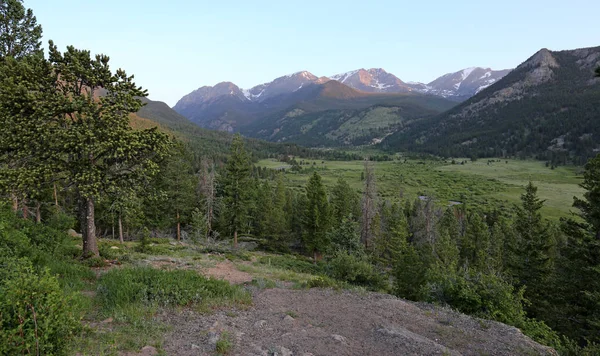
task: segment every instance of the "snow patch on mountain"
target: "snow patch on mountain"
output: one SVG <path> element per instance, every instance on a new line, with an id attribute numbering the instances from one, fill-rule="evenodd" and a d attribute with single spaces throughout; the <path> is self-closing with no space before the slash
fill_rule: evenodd
<path id="1" fill-rule="evenodd" d="M 355 71 L 351 71 L 344 73 L 333 75 L 329 77 L 330 79 L 338 81 L 342 83 L 343 83 L 350 77 L 355 74 L 359 72 L 359 70 L 353 70 Z"/>
<path id="2" fill-rule="evenodd" d="M 471 67 L 462 70 L 462 80 L 464 80 L 469 77 L 469 75 L 478 67 Z"/>

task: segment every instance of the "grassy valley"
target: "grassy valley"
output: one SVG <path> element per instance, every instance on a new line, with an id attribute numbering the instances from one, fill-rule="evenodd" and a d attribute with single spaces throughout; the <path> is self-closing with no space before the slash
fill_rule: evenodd
<path id="1" fill-rule="evenodd" d="M 559 167 L 552 170 L 540 161 L 506 160 L 493 159 L 489 165 L 487 160 L 470 161 L 466 159 L 456 160 L 465 164 L 453 164 L 447 160 L 423 160 L 398 158 L 393 161 L 375 163 L 375 168 L 379 195 L 383 198 L 398 201 L 414 200 L 421 196 L 431 196 L 441 205 L 447 205 L 451 202 L 460 202 L 466 204 L 468 208 L 489 210 L 498 209 L 512 209 L 514 205 L 518 204 L 524 187 L 531 181 L 539 187 L 538 194 L 546 202 L 542 211 L 545 215 L 554 219 L 571 216 L 573 196 L 582 196 L 583 190 L 579 185 L 582 179 L 578 168 L 570 166 Z M 330 188 L 334 186 L 338 178 L 344 178 L 356 192 L 362 191 L 364 183 L 360 175 L 364 170 L 364 163 L 360 161 L 338 161 L 304 160 L 303 170 L 299 172 L 290 171 L 291 166 L 273 159 L 260 160 L 256 165 L 274 169 L 286 168 L 286 181 L 289 187 L 302 190 L 314 169 L 323 177 L 323 182 Z"/>

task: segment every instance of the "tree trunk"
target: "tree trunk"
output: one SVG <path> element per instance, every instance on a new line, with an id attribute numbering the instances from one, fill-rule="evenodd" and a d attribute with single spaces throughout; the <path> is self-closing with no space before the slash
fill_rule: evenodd
<path id="1" fill-rule="evenodd" d="M 119 213 L 118 219 L 119 233 L 119 239 L 121 244 L 125 243 L 124 242 L 123 232 L 122 217 L 120 211 Z"/>
<path id="2" fill-rule="evenodd" d="M 238 245 L 238 233 L 236 229 L 234 232 L 234 249 L 237 249 Z"/>
<path id="3" fill-rule="evenodd" d="M 313 250 L 313 264 L 315 264 L 316 266 L 317 262 L 317 251 L 315 250 Z"/>
<path id="4" fill-rule="evenodd" d="M 11 194 L 12 205 L 12 209 L 15 214 L 18 210 L 19 202 L 17 197 L 15 193 Z"/>
<path id="5" fill-rule="evenodd" d="M 58 206 L 58 201 L 57 190 L 56 183 L 54 183 L 53 188 L 53 194 L 55 206 L 57 209 L 58 211 L 59 204 Z"/>
<path id="6" fill-rule="evenodd" d="M 181 239 L 181 232 L 180 215 L 178 209 L 177 211 L 177 226 L 176 230 L 177 237 L 177 241 L 180 241 Z"/>
<path id="7" fill-rule="evenodd" d="M 42 203 L 38 202 L 36 204 L 36 223 L 41 223 L 41 204 Z"/>
<path id="8" fill-rule="evenodd" d="M 207 223 L 206 237 L 208 241 L 212 228 L 212 219 L 213 211 L 212 204 L 209 209 Z"/>
<path id="9" fill-rule="evenodd" d="M 83 254 L 84 258 L 93 257 L 91 256 L 99 257 L 99 252 L 96 238 L 95 215 L 95 209 L 94 200 L 91 198 L 80 198 L 80 209 L 79 214 L 80 224 L 83 242 Z"/>
<path id="10" fill-rule="evenodd" d="M 22 216 L 24 220 L 27 220 L 29 217 L 29 213 L 27 205 L 27 200 L 25 199 L 23 199 L 22 204 Z"/>

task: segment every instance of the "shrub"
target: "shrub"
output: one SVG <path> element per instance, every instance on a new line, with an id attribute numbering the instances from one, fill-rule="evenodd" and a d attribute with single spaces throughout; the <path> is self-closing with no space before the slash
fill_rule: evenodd
<path id="1" fill-rule="evenodd" d="M 448 305 L 464 313 L 494 320 L 511 325 L 517 325 L 524 320 L 525 313 L 523 309 L 524 298 L 522 289 L 516 290 L 511 284 L 494 274 L 487 274 L 466 269 L 460 271 L 445 269 L 440 266 L 431 268 L 427 273 L 427 282 L 421 290 L 422 299 L 426 301 Z"/>
<path id="2" fill-rule="evenodd" d="M 316 277 L 307 281 L 305 286 L 308 288 L 330 288 L 339 289 L 340 287 L 340 283 L 335 280 L 328 277 L 320 276 Z"/>
<path id="3" fill-rule="evenodd" d="M 222 302 L 226 301 L 247 303 L 250 299 L 248 293 L 236 286 L 231 286 L 228 282 L 206 278 L 193 271 L 183 270 L 176 270 L 170 271 L 154 269 L 150 267 L 132 267 L 126 268 L 114 269 L 103 275 L 98 284 L 97 295 L 104 309 L 108 311 L 131 304 L 141 303 L 147 305 L 172 306 L 184 306 L 196 303 L 211 302 Z"/>
<path id="4" fill-rule="evenodd" d="M 3 278 L 0 282 L 0 354 L 6 355 L 27 354 L 63 354 L 69 340 L 80 327 L 79 321 L 75 318 L 71 305 L 71 298 L 65 295 L 62 291 L 57 280 L 46 270 L 37 275 L 28 260 L 17 260 L 13 259 L 9 262 L 5 260 Z"/>
<path id="5" fill-rule="evenodd" d="M 327 273 L 330 277 L 353 284 L 367 287 L 374 290 L 386 290 L 388 286 L 383 276 L 378 273 L 377 272 L 372 264 L 363 256 L 352 255 L 345 251 L 338 251 L 331 260 L 329 260 Z"/>

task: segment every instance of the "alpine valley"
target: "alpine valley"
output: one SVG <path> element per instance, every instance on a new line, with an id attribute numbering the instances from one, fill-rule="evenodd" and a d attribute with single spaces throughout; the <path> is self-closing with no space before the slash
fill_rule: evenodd
<path id="1" fill-rule="evenodd" d="M 514 70 L 495 70 L 477 67 L 446 74 L 429 83 L 405 82 L 381 68 L 361 69 L 320 78 L 307 70 L 287 75 L 249 89 L 242 89 L 230 82 L 222 82 L 213 87 L 204 86 L 185 96 L 175 105 L 174 110 L 201 127 L 244 134 L 248 136 L 276 142 L 292 142 L 311 147 L 378 145 L 390 151 L 405 150 L 447 156 L 520 156 L 551 160 L 556 163 L 583 162 L 600 150 L 599 126 L 600 108 L 593 99 L 600 93 L 600 79 L 594 77 L 594 70 L 600 63 L 600 47 L 558 51 L 541 49 Z"/>

